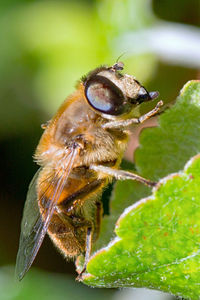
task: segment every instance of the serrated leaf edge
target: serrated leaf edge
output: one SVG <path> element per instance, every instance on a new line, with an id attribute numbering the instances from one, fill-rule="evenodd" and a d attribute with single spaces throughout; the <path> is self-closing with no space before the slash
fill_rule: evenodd
<path id="1" fill-rule="evenodd" d="M 115 244 L 121 240 L 124 239 L 117 235 L 116 230 L 120 225 L 121 220 L 126 217 L 126 215 L 136 208 L 145 203 L 151 200 L 155 200 L 155 195 L 158 190 L 170 180 L 176 177 L 179 177 L 183 175 L 187 175 L 189 178 L 189 174 L 184 174 L 187 170 L 193 163 L 196 159 L 200 158 L 200 154 L 198 154 L 193 157 L 187 162 L 182 170 L 178 172 L 170 174 L 167 176 L 159 180 L 157 184 L 152 190 L 152 195 L 148 197 L 142 199 L 130 206 L 126 208 L 122 214 L 121 214 L 116 223 L 114 231 L 116 235 L 116 237 L 108 243 L 108 245 L 98 250 L 91 256 L 89 261 L 88 263 L 96 256 L 108 250 Z M 87 273 L 83 275 L 82 279 L 94 278 L 97 277 L 90 273 Z M 198 253 L 196 252 L 186 257 L 181 259 L 183 261 L 187 259 L 191 258 L 197 255 Z M 178 263 L 179 262 L 174 262 L 174 264 Z M 162 267 L 164 266 L 159 266 Z"/>

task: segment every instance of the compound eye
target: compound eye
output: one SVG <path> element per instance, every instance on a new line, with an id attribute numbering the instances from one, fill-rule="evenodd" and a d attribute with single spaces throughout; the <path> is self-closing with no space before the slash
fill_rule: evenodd
<path id="1" fill-rule="evenodd" d="M 114 115 L 118 115 L 122 113 L 123 111 L 124 96 L 120 89 L 115 85 L 108 79 L 105 77 L 98 75 L 94 75 L 86 84 L 85 91 L 85 95 L 89 104 L 95 109 L 106 114 Z"/>

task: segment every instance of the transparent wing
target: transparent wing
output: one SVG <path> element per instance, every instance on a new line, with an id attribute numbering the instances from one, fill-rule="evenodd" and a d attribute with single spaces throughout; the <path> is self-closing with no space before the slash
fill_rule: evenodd
<path id="1" fill-rule="evenodd" d="M 19 248 L 17 256 L 15 273 L 17 278 L 21 280 L 29 269 L 32 264 L 39 249 L 47 231 L 49 224 L 57 203 L 59 198 L 66 183 L 67 179 L 74 164 L 76 158 L 78 154 L 78 149 L 74 148 L 69 151 L 64 158 L 65 162 L 65 167 L 57 180 L 55 185 L 55 181 L 56 175 L 53 180 L 55 188 L 50 196 L 50 201 L 46 201 L 46 207 L 44 207 L 44 212 L 41 217 L 38 205 L 37 194 L 37 182 L 39 174 L 41 169 L 39 169 L 33 178 L 29 186 L 25 205 L 23 215 L 21 226 L 21 232 L 20 237 Z M 51 184 L 47 187 L 50 188 Z"/>

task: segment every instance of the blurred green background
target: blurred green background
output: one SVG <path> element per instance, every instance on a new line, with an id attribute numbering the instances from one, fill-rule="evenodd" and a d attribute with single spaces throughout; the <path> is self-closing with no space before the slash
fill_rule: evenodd
<path id="1" fill-rule="evenodd" d="M 149 90 L 159 90 L 162 98 L 166 103 L 173 101 L 177 95 L 180 89 L 187 80 L 200 78 L 200 0 L 152 0 L 95 0 L 64 1 L 0 0 L 0 159 L 1 163 L 0 176 L 0 199 L 1 203 L 0 216 L 0 299 L 47 299 L 100 299 L 105 296 L 109 299 L 130 299 L 130 295 L 136 299 L 150 299 L 150 294 L 139 294 L 135 291 L 118 291 L 114 290 L 92 289 L 75 282 L 75 270 L 72 262 L 66 263 L 47 237 L 40 250 L 33 267 L 21 284 L 13 283 L 13 268 L 17 251 L 21 218 L 28 185 L 37 167 L 31 159 L 42 132 L 40 125 L 49 119 L 69 93 L 73 92 L 76 81 L 87 72 L 101 64 L 113 64 L 122 53 L 121 59 L 125 64 L 125 72 L 135 75 Z M 171 299 L 170 296 L 155 294 L 152 299 Z"/>

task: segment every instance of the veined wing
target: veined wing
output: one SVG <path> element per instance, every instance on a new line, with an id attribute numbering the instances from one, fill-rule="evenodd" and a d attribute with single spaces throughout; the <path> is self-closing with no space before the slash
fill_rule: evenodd
<path id="1" fill-rule="evenodd" d="M 17 253 L 16 267 L 15 271 L 17 279 L 21 280 L 29 269 L 33 262 L 41 245 L 46 233 L 52 216 L 59 198 L 66 183 L 71 170 L 72 170 L 75 160 L 79 153 L 78 148 L 74 148 L 69 150 L 63 159 L 65 164 L 65 168 L 59 176 L 59 179 L 53 178 L 53 184 L 55 187 L 53 191 L 50 196 L 50 201 L 44 201 L 44 211 L 41 217 L 38 205 L 37 192 L 37 182 L 39 174 L 41 169 L 39 169 L 33 178 L 30 184 L 28 191 L 25 205 L 23 215 L 21 226 L 21 230 L 18 254 Z M 50 182 L 47 189 L 52 187 Z M 57 180 L 55 185 L 55 179 Z M 42 202 L 42 199 L 39 200 Z"/>

